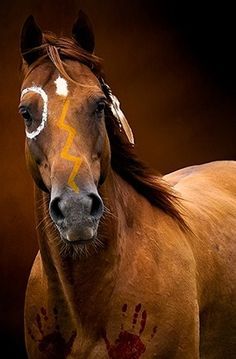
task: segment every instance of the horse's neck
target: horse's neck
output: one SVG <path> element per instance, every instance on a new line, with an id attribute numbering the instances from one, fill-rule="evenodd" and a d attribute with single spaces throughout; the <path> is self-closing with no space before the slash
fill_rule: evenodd
<path id="1" fill-rule="evenodd" d="M 128 244 L 127 237 L 127 230 L 134 221 L 135 206 L 137 209 L 137 204 L 132 203 L 134 200 L 134 194 L 129 192 L 133 190 L 119 177 L 115 173 L 111 172 L 101 189 L 101 195 L 104 201 L 106 208 L 104 217 L 100 223 L 98 237 L 104 243 L 103 247 L 97 249 L 91 256 L 74 259 L 67 257 L 63 258 L 60 254 L 58 243 L 59 238 L 48 213 L 48 195 L 36 189 L 36 198 L 38 205 L 36 209 L 38 226 L 40 252 L 47 280 L 53 282 L 53 287 L 64 292 L 64 298 L 70 305 L 73 312 L 73 306 L 78 307 L 83 308 L 84 316 L 88 319 L 88 314 L 93 306 L 106 308 L 108 302 L 115 285 L 119 269 L 121 254 L 126 252 L 126 248 Z M 82 313 L 80 313 L 80 322 L 81 318 Z"/>

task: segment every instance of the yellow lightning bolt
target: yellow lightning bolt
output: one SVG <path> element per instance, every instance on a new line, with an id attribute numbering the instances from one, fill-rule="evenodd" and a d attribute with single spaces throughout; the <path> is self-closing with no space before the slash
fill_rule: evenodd
<path id="1" fill-rule="evenodd" d="M 66 140 L 66 143 L 61 152 L 61 158 L 65 159 L 74 163 L 74 165 L 68 180 L 68 184 L 74 191 L 78 192 L 79 190 L 78 186 L 77 185 L 74 180 L 77 174 L 80 167 L 82 161 L 80 157 L 77 157 L 70 154 L 69 151 L 72 145 L 74 139 L 76 135 L 76 131 L 75 129 L 64 122 L 69 106 L 69 99 L 66 99 L 63 105 L 63 109 L 62 110 L 61 115 L 57 124 L 59 128 L 68 132 L 68 136 Z"/>

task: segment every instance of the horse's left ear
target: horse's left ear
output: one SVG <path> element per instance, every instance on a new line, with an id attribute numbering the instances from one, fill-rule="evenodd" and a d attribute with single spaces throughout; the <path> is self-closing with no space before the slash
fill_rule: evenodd
<path id="1" fill-rule="evenodd" d="M 95 46 L 95 39 L 92 25 L 87 15 L 81 10 L 80 9 L 78 16 L 78 17 L 74 24 L 72 28 L 72 35 L 73 37 L 79 45 L 81 47 L 85 50 L 90 53 L 93 53 Z"/>
<path id="2" fill-rule="evenodd" d="M 38 47 L 42 45 L 42 38 L 43 40 L 42 32 L 38 25 L 36 23 L 33 16 L 31 14 L 26 20 L 23 26 L 21 34 L 21 40 L 20 45 L 21 49 L 21 53 L 24 59 L 28 64 L 29 65 L 35 61 L 38 57 L 38 51 L 29 51 L 31 50 Z"/>

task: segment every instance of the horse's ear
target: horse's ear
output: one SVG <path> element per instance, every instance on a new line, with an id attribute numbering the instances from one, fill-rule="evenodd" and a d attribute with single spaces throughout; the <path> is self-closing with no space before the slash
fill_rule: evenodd
<path id="1" fill-rule="evenodd" d="M 95 39 L 92 25 L 87 15 L 81 10 L 80 9 L 78 16 L 78 17 L 74 24 L 72 28 L 72 35 L 73 37 L 79 45 L 79 46 L 90 53 L 93 53 L 95 46 Z"/>
<path id="2" fill-rule="evenodd" d="M 38 57 L 38 51 L 29 51 L 31 50 L 38 47 L 43 44 L 42 43 L 43 36 L 41 30 L 36 23 L 32 15 L 30 15 L 26 20 L 23 26 L 21 34 L 21 44 L 20 42 L 21 49 L 21 53 L 24 59 L 29 65 L 35 61 Z"/>

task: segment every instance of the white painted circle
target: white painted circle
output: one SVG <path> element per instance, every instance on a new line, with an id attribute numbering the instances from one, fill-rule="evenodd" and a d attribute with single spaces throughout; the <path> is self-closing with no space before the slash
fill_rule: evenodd
<path id="1" fill-rule="evenodd" d="M 29 92 L 33 92 L 39 94 L 42 98 L 43 102 L 42 119 L 40 124 L 35 131 L 31 132 L 25 131 L 26 132 L 26 136 L 30 139 L 35 139 L 44 128 L 47 121 L 48 107 L 48 97 L 46 93 L 41 87 L 33 86 L 32 87 L 26 88 L 22 90 L 21 95 L 21 100 L 25 94 Z"/>

